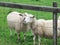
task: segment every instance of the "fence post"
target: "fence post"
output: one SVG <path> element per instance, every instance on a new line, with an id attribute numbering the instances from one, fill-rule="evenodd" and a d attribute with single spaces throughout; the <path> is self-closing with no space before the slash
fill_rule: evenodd
<path id="1" fill-rule="evenodd" d="M 57 12 L 58 11 L 54 10 L 53 15 L 53 45 L 57 45 Z M 53 7 L 57 7 L 57 3 L 55 2 L 53 2 Z"/>

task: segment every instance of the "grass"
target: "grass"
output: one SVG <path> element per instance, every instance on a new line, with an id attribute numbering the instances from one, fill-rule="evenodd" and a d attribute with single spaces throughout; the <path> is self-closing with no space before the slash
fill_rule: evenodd
<path id="1" fill-rule="evenodd" d="M 17 11 L 23 13 L 23 12 L 27 12 L 32 14 L 36 16 L 38 20 L 40 18 L 48 19 L 52 19 L 52 13 L 50 12 L 44 12 L 38 11 L 26 10 L 20 9 L 10 8 L 4 7 L 0 7 L 0 45 L 33 45 L 33 41 L 31 35 L 32 35 L 30 31 L 28 33 L 27 31 L 27 35 L 26 39 L 27 37 L 26 41 L 21 44 L 20 42 L 20 44 L 16 42 L 17 38 L 18 37 L 14 35 L 14 30 L 13 33 L 13 37 L 11 38 L 9 33 L 9 29 L 7 24 L 6 17 L 9 11 Z M 33 0 L 0 0 L 0 1 L 7 2 L 11 2 L 21 4 L 28 4 L 32 5 L 30 4 L 34 5 L 45 6 L 51 6 L 52 8 L 52 2 L 55 1 L 58 3 L 58 7 L 60 7 L 60 0 L 41 0 L 37 1 Z M 53 45 L 53 39 L 49 39 L 42 37 L 41 42 L 42 40 L 42 45 Z M 21 38 L 23 41 L 23 34 L 21 32 Z M 60 45 L 60 39 L 58 39 L 58 45 Z M 58 13 L 58 15 L 59 15 L 59 14 Z"/>

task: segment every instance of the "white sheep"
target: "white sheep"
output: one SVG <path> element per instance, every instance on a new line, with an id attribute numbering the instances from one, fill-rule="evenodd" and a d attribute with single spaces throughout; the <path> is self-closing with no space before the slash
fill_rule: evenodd
<path id="1" fill-rule="evenodd" d="M 35 35 L 35 36 L 38 35 L 39 45 L 40 45 L 40 42 L 42 42 L 40 41 L 41 36 L 44 36 L 48 38 L 50 38 L 53 37 L 53 20 L 42 20 L 40 19 L 40 20 L 36 20 L 37 23 L 35 23 L 35 25 L 32 26 L 33 27 L 32 30 Z M 58 23 L 57 24 L 59 25 L 57 26 L 58 28 L 57 28 L 57 36 L 60 37 L 60 21 L 58 20 Z M 36 40 L 34 39 L 34 40 Z M 35 27 L 35 28 L 34 28 Z M 34 37 L 35 38 L 35 37 Z"/>
<path id="2" fill-rule="evenodd" d="M 44 25 L 44 21 L 46 20 L 42 19 L 37 20 L 37 19 L 33 22 L 32 26 L 32 30 L 34 35 L 33 39 L 34 41 L 34 45 L 35 45 L 36 36 L 38 36 L 38 41 L 39 41 L 38 45 L 40 45 L 41 41 L 41 36 L 43 36 L 44 32 L 43 33 L 44 27 L 43 29 Z"/>
<path id="3" fill-rule="evenodd" d="M 38 40 L 39 40 L 39 45 L 40 45 L 40 37 L 38 33 L 38 31 L 40 34 L 43 34 L 42 30 L 40 31 L 40 30 L 39 31 L 37 27 L 38 27 L 38 25 L 40 25 L 40 26 L 43 25 L 43 22 L 42 22 L 44 20 L 42 19 L 41 21 L 40 20 L 36 20 L 35 16 L 31 14 L 29 14 L 30 15 L 25 18 L 25 20 L 24 20 L 27 25 L 29 23 L 31 26 L 30 26 L 32 30 L 33 34 L 34 34 L 33 41 L 34 41 L 34 45 L 35 45 L 35 39 L 37 34 L 39 38 Z M 39 21 L 42 23 L 39 23 Z M 39 29 L 41 28 L 39 27 Z M 39 23 L 39 24 L 38 23 Z"/>
<path id="4" fill-rule="evenodd" d="M 15 30 L 18 34 L 18 42 L 20 39 L 20 32 L 23 32 L 24 34 L 24 40 L 25 38 L 26 33 L 25 35 L 25 33 L 30 29 L 29 24 L 24 24 L 23 22 L 25 17 L 27 16 L 26 13 L 22 14 L 18 12 L 12 11 L 14 12 L 10 12 L 7 16 L 7 22 L 10 29 L 10 35 L 12 35 L 12 29 L 16 29 Z M 24 16 L 24 14 L 25 14 L 25 15 Z"/>
<path id="5" fill-rule="evenodd" d="M 31 23 L 31 28 L 33 32 L 34 36 L 33 38 L 34 42 L 34 45 L 35 45 L 35 39 L 37 35 L 38 37 L 39 44 L 38 42 L 39 45 L 40 45 L 40 38 L 41 36 L 50 37 L 48 38 L 53 37 L 53 20 L 47 20 L 41 19 L 37 20 L 35 17 L 31 18 L 32 17 L 26 17 L 25 22 L 27 23 Z M 60 21 L 58 19 L 58 25 L 57 32 L 57 36 L 60 37 Z"/>
<path id="6" fill-rule="evenodd" d="M 40 40 L 41 36 L 45 36 L 45 37 L 49 38 L 53 37 L 53 20 L 45 20 L 39 19 L 41 20 L 36 20 L 35 25 L 33 23 L 32 28 L 32 30 L 35 36 L 34 39 L 35 40 L 36 35 L 38 35 L 39 45 L 40 45 L 41 40 L 40 42 Z M 58 26 L 57 31 L 57 36 L 60 37 L 60 22 L 59 19 L 57 24 L 58 24 L 57 28 Z M 35 45 L 35 44 L 34 43 L 34 45 Z"/>

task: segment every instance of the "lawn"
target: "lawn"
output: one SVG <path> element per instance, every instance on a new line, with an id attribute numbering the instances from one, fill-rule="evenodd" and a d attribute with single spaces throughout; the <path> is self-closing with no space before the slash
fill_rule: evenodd
<path id="1" fill-rule="evenodd" d="M 43 18 L 47 20 L 48 19 L 52 19 L 52 13 L 50 12 L 44 12 L 38 11 L 26 10 L 20 9 L 10 8 L 4 7 L 0 7 L 0 45 L 33 45 L 33 41 L 31 35 L 32 35 L 31 31 L 30 31 L 26 33 L 27 37 L 26 36 L 26 41 L 24 42 L 17 43 L 16 40 L 17 40 L 17 36 L 14 35 L 14 30 L 13 33 L 13 37 L 11 39 L 10 35 L 9 30 L 6 19 L 7 15 L 9 11 L 17 11 L 23 13 L 25 12 L 30 13 L 36 16 L 37 19 Z M 41 0 L 37 1 L 33 0 L 0 0 L 2 3 L 2 1 L 5 2 L 9 2 L 21 4 L 26 4 L 33 5 L 46 6 L 51 6 L 52 8 L 52 2 L 55 1 L 58 3 L 58 7 L 60 7 L 60 0 Z M 41 42 L 42 40 L 42 45 L 53 45 L 53 39 L 50 39 L 42 37 Z M 21 34 L 21 38 L 23 41 L 23 33 L 19 33 Z M 60 39 L 58 39 L 58 45 L 60 45 Z M 59 14 L 58 13 L 58 15 L 59 15 Z"/>

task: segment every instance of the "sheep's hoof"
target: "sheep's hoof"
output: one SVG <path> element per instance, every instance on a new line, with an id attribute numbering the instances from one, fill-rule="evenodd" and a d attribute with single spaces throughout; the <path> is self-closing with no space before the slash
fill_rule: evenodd
<path id="1" fill-rule="evenodd" d="M 18 39 L 17 42 L 18 44 L 19 42 L 22 43 L 26 41 L 24 40 L 22 40 Z"/>
<path id="2" fill-rule="evenodd" d="M 16 36 L 17 36 L 16 32 L 15 35 Z"/>
<path id="3" fill-rule="evenodd" d="M 20 43 L 21 42 L 19 38 L 17 41 L 17 43 Z"/>
<path id="4" fill-rule="evenodd" d="M 33 45 L 39 45 L 37 43 Z"/>
<path id="5" fill-rule="evenodd" d="M 34 45 L 39 45 L 37 43 Z"/>
<path id="6" fill-rule="evenodd" d="M 20 44 L 20 41 L 16 40 L 18 41 L 15 43 Z"/>
<path id="7" fill-rule="evenodd" d="M 21 43 L 25 42 L 25 40 L 20 40 Z"/>
<path id="8" fill-rule="evenodd" d="M 31 35 L 31 38 L 35 36 Z"/>
<path id="9" fill-rule="evenodd" d="M 12 34 L 11 36 L 10 34 L 10 38 L 13 38 Z"/>
<path id="10" fill-rule="evenodd" d="M 25 40 L 22 40 L 22 42 L 25 42 Z"/>
<path id="11" fill-rule="evenodd" d="M 38 45 L 37 41 L 35 44 L 36 45 Z"/>
<path id="12" fill-rule="evenodd" d="M 17 42 L 21 42 L 19 38 L 17 41 Z"/>

